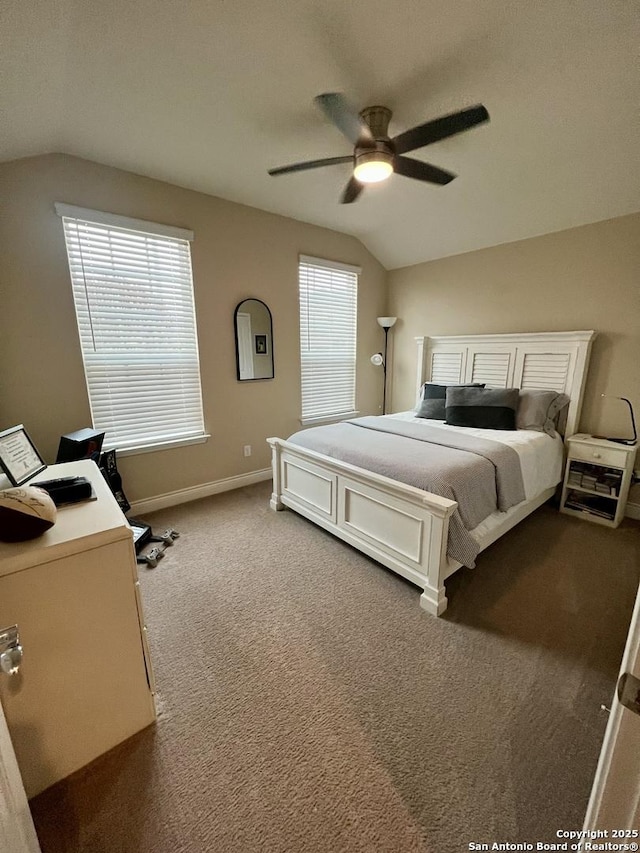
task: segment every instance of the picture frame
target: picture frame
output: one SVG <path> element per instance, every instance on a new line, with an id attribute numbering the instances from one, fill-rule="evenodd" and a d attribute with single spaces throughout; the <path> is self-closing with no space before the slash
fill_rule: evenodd
<path id="1" fill-rule="evenodd" d="M 268 355 L 268 336 L 265 334 L 254 334 L 255 344 L 255 354 L 260 355 Z"/>
<path id="2" fill-rule="evenodd" d="M 22 424 L 0 432 L 0 466 L 13 486 L 21 486 L 37 474 L 46 469 L 47 465 L 40 455 L 33 442 Z"/>

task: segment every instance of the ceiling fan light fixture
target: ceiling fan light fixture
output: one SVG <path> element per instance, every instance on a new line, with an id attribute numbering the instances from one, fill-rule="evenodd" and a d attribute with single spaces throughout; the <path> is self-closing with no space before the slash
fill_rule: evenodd
<path id="1" fill-rule="evenodd" d="M 340 197 L 340 204 L 351 204 L 360 197 L 367 184 L 385 181 L 393 173 L 419 181 L 442 186 L 451 182 L 457 175 L 434 165 L 403 155 L 470 129 L 489 120 L 489 113 L 483 105 L 479 104 L 424 122 L 393 137 L 389 137 L 388 128 L 392 113 L 388 107 L 377 105 L 369 106 L 358 112 L 341 93 L 325 92 L 314 99 L 315 103 L 330 121 L 354 147 L 352 154 L 296 163 L 268 170 L 272 176 L 299 172 L 326 166 L 353 163 L 353 172 Z"/>
<path id="2" fill-rule="evenodd" d="M 355 178 L 362 183 L 374 183 L 382 181 L 388 178 L 393 172 L 393 156 L 383 151 L 370 151 L 361 153 L 356 155 L 356 165 L 354 171 Z"/>

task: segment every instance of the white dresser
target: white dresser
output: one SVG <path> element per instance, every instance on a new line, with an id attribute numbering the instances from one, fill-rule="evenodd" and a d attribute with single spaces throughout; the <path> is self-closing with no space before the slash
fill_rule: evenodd
<path id="1" fill-rule="evenodd" d="M 154 684 L 140 594 L 132 534 L 119 507 L 96 465 L 90 460 L 51 466 L 30 482 L 78 474 L 91 480 L 97 499 L 59 508 L 56 524 L 42 536 L 24 543 L 0 543 L 0 629 L 17 623 L 24 655 L 18 674 L 0 674 L 0 695 L 27 794 L 30 798 L 155 721 Z"/>

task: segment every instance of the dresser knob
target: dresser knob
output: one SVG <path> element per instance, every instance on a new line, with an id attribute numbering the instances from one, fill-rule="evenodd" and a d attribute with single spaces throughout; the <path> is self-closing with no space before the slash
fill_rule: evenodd
<path id="1" fill-rule="evenodd" d="M 592 457 L 598 459 L 601 458 L 601 454 L 597 452 L 594 452 Z"/>
<path id="2" fill-rule="evenodd" d="M 23 652 L 19 636 L 17 624 L 0 630 L 0 672 L 11 676 L 18 673 L 23 657 Z"/>
<path id="3" fill-rule="evenodd" d="M 23 656 L 23 651 L 21 645 L 15 645 L 0 654 L 0 671 L 8 675 L 15 675 L 19 671 Z"/>

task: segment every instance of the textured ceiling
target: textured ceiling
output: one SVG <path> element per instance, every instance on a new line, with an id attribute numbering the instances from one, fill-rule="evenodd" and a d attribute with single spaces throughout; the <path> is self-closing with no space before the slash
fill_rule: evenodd
<path id="1" fill-rule="evenodd" d="M 630 213 L 640 209 L 639 113 L 638 109 L 640 20 L 638 3 L 621 0 L 485 0 L 395 0 L 186 0 L 4 0 L 0 9 L 0 61 L 1 85 L 0 160 L 48 152 L 66 152 L 358 236 L 388 269 Z M 391 134 L 451 111 L 480 102 L 488 108 L 492 122 L 412 154 L 456 173 L 460 177 L 444 188 L 396 177 L 367 189 L 355 205 L 339 205 L 338 197 L 351 172 L 347 165 L 270 178 L 266 169 L 296 161 L 348 154 L 352 147 L 313 105 L 313 96 L 326 91 L 342 91 L 357 105 L 384 104 L 392 109 Z"/>

